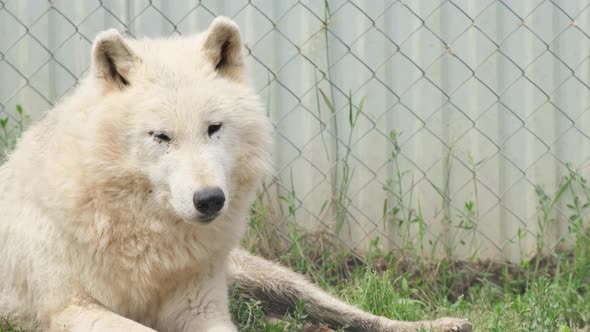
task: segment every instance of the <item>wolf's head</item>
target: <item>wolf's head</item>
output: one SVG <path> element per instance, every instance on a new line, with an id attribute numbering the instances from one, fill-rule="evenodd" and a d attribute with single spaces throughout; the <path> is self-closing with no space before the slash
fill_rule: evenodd
<path id="1" fill-rule="evenodd" d="M 251 195 L 268 165 L 271 127 L 257 96 L 245 80 L 240 34 L 236 24 L 225 18 L 216 18 L 205 32 L 193 37 L 150 40 L 125 39 L 116 30 L 107 30 L 96 37 L 92 49 L 92 62 L 89 80 L 102 96 L 98 112 L 92 112 L 90 121 L 96 124 L 94 142 L 100 142 L 95 150 L 104 167 L 100 172 L 107 178 L 117 173 L 147 179 L 147 199 L 173 215 L 188 222 L 205 223 L 212 221 L 232 207 L 232 199 Z"/>

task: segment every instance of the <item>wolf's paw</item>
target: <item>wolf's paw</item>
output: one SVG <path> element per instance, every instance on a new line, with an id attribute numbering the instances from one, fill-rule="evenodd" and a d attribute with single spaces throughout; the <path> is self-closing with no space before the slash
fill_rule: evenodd
<path id="1" fill-rule="evenodd" d="M 472 332 L 472 326 L 467 319 L 463 319 L 455 318 L 443 317 L 445 318 L 440 318 L 433 321 L 431 323 L 432 328 L 436 331 L 445 332 Z"/>

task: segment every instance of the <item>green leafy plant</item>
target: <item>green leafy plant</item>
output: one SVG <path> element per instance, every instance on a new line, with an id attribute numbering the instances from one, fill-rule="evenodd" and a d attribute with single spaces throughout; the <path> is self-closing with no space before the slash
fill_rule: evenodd
<path id="1" fill-rule="evenodd" d="M 0 118 L 0 161 L 2 161 L 11 150 L 16 146 L 17 140 L 24 131 L 28 123 L 29 119 L 28 115 L 25 114 L 21 105 L 16 105 L 16 113 L 15 117 L 7 116 L 3 118 Z"/>

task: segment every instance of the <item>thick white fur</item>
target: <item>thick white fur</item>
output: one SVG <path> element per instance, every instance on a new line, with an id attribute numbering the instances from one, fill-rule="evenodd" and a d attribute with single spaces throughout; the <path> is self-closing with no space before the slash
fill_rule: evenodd
<path id="1" fill-rule="evenodd" d="M 237 77 L 228 78 L 218 73 L 201 46 L 212 30 L 195 37 L 157 40 L 123 41 L 135 53 L 131 58 L 119 52 L 117 42 L 123 42 L 118 32 L 110 30 L 99 35 L 95 41 L 91 74 L 75 91 L 26 133 L 0 172 L 0 256 L 4 258 L 0 275 L 0 310 L 13 322 L 29 330 L 35 328 L 89 331 L 90 321 L 99 326 L 127 326 L 127 321 L 113 315 L 101 320 L 103 308 L 160 330 L 177 330 L 192 322 L 194 316 L 202 317 L 194 331 L 206 330 L 209 325 L 232 326 L 228 313 L 224 264 L 228 253 L 239 244 L 252 196 L 267 167 L 271 128 L 254 91 Z M 227 200 L 222 215 L 209 224 L 200 223 L 192 201 L 194 191 L 218 185 L 226 194 Z M 102 51 L 107 51 L 130 85 L 123 86 L 106 77 L 109 69 L 101 68 Z M 169 144 L 156 142 L 149 131 L 165 131 L 173 138 Z M 222 129 L 210 138 L 207 134 L 208 125 L 222 121 Z M 237 30 L 233 22 L 217 18 L 215 25 Z M 80 314 L 90 302 L 94 311 Z"/>
<path id="2" fill-rule="evenodd" d="M 319 310 L 338 301 L 269 262 L 252 260 L 253 266 L 241 266 L 249 262 L 248 255 L 235 249 L 246 226 L 249 204 L 262 176 L 268 168 L 271 137 L 271 126 L 256 95 L 243 76 L 239 34 L 236 24 L 224 18 L 217 18 L 206 32 L 193 37 L 150 40 L 126 40 L 113 29 L 102 33 L 94 41 L 90 74 L 75 91 L 26 132 L 8 161 L 0 169 L 0 312 L 11 322 L 29 331 L 236 331 L 228 312 L 226 269 L 232 268 L 231 277 L 246 281 L 248 269 L 260 274 L 255 265 L 277 271 L 281 284 L 292 278 L 303 295 L 309 290 L 310 301 L 319 300 Z M 227 199 L 221 214 L 209 224 L 201 222 L 192 202 L 194 192 L 209 187 L 221 187 Z M 358 315 L 354 318 L 385 321 L 341 303 L 329 320 L 351 309 Z M 152 132 L 164 132 L 171 138 L 170 142 L 157 140 Z M 208 125 L 222 123 L 220 131 L 209 137 Z"/>

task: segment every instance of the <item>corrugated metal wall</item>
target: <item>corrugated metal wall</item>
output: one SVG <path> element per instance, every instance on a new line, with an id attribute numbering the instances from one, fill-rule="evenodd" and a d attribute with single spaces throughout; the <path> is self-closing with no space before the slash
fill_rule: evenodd
<path id="1" fill-rule="evenodd" d="M 585 175 L 590 153 L 590 75 L 590 2 L 577 0 L 385 1 L 281 1 L 263 0 L 241 1 L 34 1 L 0 0 L 0 117 L 15 116 L 15 104 L 21 104 L 34 120 L 72 87 L 88 68 L 91 42 L 97 32 L 114 26 L 135 36 L 163 36 L 194 33 L 206 28 L 215 15 L 231 16 L 241 27 L 246 46 L 247 62 L 255 86 L 263 96 L 277 128 L 276 177 L 270 186 L 273 195 L 287 195 L 293 189 L 297 223 L 310 229 L 327 228 L 352 247 L 366 249 L 372 239 L 380 237 L 380 245 L 388 249 L 411 245 L 429 252 L 466 257 L 517 259 L 534 251 L 538 232 L 538 184 L 549 194 L 556 193 L 569 161 Z M 552 213 L 545 236 L 548 246 L 556 245 L 568 230 L 568 191 Z M 279 223 L 293 218 L 285 212 Z"/>

